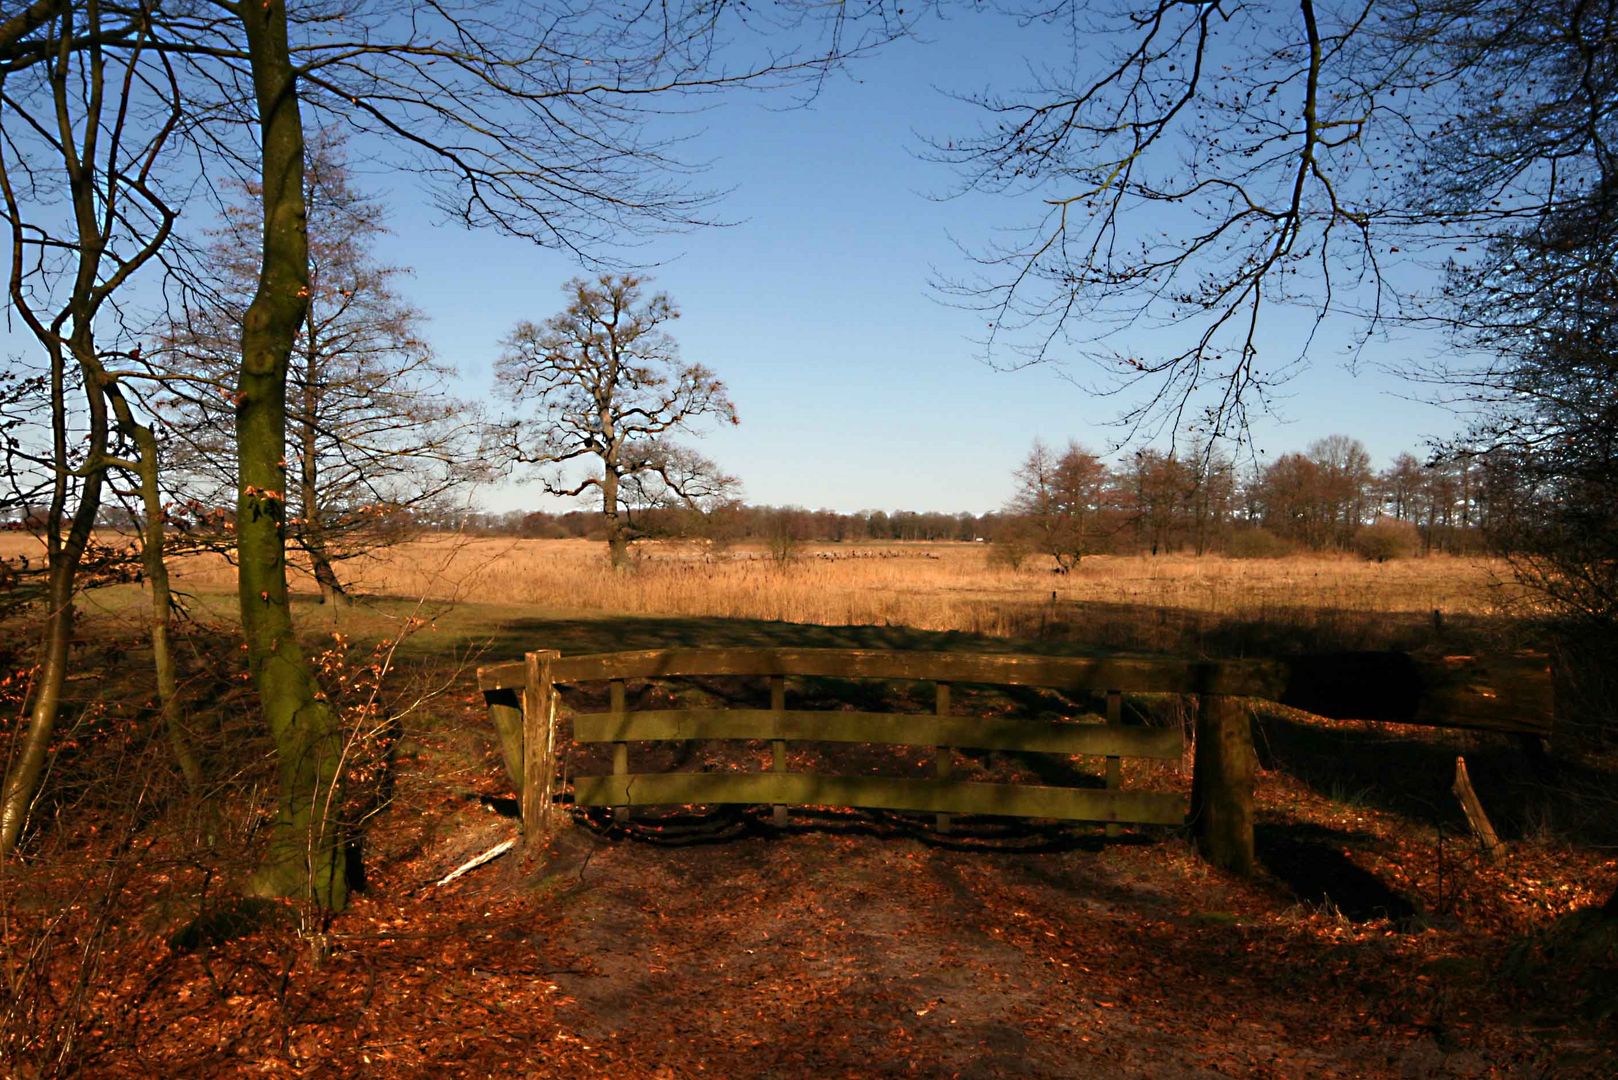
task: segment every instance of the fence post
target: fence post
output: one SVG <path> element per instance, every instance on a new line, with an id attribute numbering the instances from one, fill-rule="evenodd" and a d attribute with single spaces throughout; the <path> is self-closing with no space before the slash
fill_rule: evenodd
<path id="1" fill-rule="evenodd" d="M 630 809 L 627 803 L 628 745 L 624 740 L 613 743 L 613 774 L 624 786 L 625 802 L 615 805 L 613 815 L 615 824 L 627 824 L 630 814 Z M 609 685 L 610 710 L 616 726 L 621 730 L 624 722 L 627 708 L 625 679 L 613 679 Z"/>
<path id="2" fill-rule="evenodd" d="M 552 664 L 561 655 L 556 649 L 526 653 L 526 674 L 522 700 L 523 742 L 523 762 L 521 788 L 521 807 L 525 838 L 529 842 L 541 841 L 550 835 L 554 824 L 553 798 L 556 779 L 555 754 L 555 718 L 556 696 L 551 674 Z"/>
<path id="3" fill-rule="evenodd" d="M 1240 699 L 1226 695 L 1206 693 L 1199 695 L 1194 755 L 1191 814 L 1198 845 L 1203 857 L 1215 866 L 1245 876 L 1254 868 L 1253 797 L 1256 762 L 1248 711 Z"/>
<path id="4" fill-rule="evenodd" d="M 935 698 L 935 715 L 944 721 L 950 716 L 952 706 L 951 702 L 952 688 L 950 683 L 941 681 L 936 683 Z M 941 780 L 949 779 L 952 771 L 953 749 L 948 746 L 934 746 L 935 777 Z M 943 835 L 951 831 L 951 815 L 947 813 L 938 813 L 935 817 L 935 829 Z"/>
<path id="5" fill-rule="evenodd" d="M 1122 722 L 1122 693 L 1118 690 L 1107 690 L 1106 695 L 1106 721 L 1109 726 L 1119 726 Z M 1105 782 L 1107 790 L 1115 792 L 1120 790 L 1122 781 L 1121 770 L 1121 759 L 1117 756 L 1108 756 L 1105 760 Z M 1106 824 L 1105 835 L 1110 838 L 1118 838 L 1121 834 L 1121 829 L 1115 819 Z M 1112 817 L 1116 819 L 1117 810 L 1115 804 L 1108 810 Z"/>
<path id="6" fill-rule="evenodd" d="M 769 678 L 770 696 L 770 708 L 778 721 L 785 713 L 785 676 L 776 675 Z M 786 741 L 782 739 L 771 740 L 772 770 L 777 773 L 787 772 Z M 785 827 L 788 822 L 788 808 L 783 804 L 772 805 L 772 824 L 777 827 Z"/>

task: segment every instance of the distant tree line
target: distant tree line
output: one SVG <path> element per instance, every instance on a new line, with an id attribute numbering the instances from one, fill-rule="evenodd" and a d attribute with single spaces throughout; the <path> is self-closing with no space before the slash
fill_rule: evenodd
<path id="1" fill-rule="evenodd" d="M 1376 559 L 1400 554 L 1461 553 L 1486 551 L 1519 500 L 1507 469 L 1485 457 L 1458 455 L 1426 461 L 1407 451 L 1378 471 L 1360 440 L 1334 434 L 1268 462 L 1242 462 L 1194 447 L 1181 454 L 1146 448 L 1111 464 L 1073 443 L 1059 451 L 1038 443 L 1015 475 L 1016 491 L 1003 510 L 985 513 L 896 510 L 837 511 L 731 502 L 702 511 L 676 506 L 656 506 L 629 513 L 630 534 L 640 539 L 689 538 L 719 543 L 989 541 L 1013 564 L 1031 555 L 1047 555 L 1068 567 L 1089 553 L 1280 555 L 1295 551 L 1358 551 Z M 599 510 L 455 512 L 423 524 L 475 534 L 541 539 L 606 539 L 610 524 Z"/>

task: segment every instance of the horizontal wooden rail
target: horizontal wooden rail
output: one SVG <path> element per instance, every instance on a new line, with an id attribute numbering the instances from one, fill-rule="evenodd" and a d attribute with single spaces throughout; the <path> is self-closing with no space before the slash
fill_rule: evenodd
<path id="1" fill-rule="evenodd" d="M 583 777 L 575 778 L 575 804 L 594 807 L 666 805 L 782 804 L 855 807 L 915 812 L 1011 816 L 1080 821 L 1121 821 L 1179 826 L 1185 822 L 1185 799 L 1174 793 L 1037 786 L 926 779 L 762 772 L 758 773 L 665 773 Z"/>
<path id="2" fill-rule="evenodd" d="M 1094 722 L 1060 723 L 1015 719 L 818 710 L 689 709 L 675 710 L 579 714 L 572 718 L 574 740 L 585 743 L 684 740 L 788 740 L 806 742 L 864 743 L 1101 756 L 1176 759 L 1183 753 L 1183 738 L 1179 729 L 1131 727 Z"/>
<path id="3" fill-rule="evenodd" d="M 553 680 L 565 684 L 616 679 L 730 675 L 897 679 L 1035 687 L 1075 691 L 1157 692 L 1187 694 L 1209 693 L 1266 697 L 1278 696 L 1286 681 L 1285 665 L 1262 660 L 1202 661 L 1171 658 L 1097 657 L 1050 657 L 972 653 L 746 647 L 673 649 L 563 657 L 553 663 Z M 479 682 L 484 691 L 521 687 L 525 680 L 525 666 L 521 662 L 480 667 Z"/>

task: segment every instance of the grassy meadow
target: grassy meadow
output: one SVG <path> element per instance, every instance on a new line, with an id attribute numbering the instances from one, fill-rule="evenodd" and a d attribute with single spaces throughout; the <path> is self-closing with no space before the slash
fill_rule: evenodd
<path id="1" fill-rule="evenodd" d="M 1506 566 L 1494 560 L 1438 556 L 1372 563 L 1351 555 L 1301 555 L 1276 559 L 1138 555 L 1089 557 L 1071 575 L 1054 574 L 1034 559 L 1016 570 L 991 564 L 985 544 L 950 543 L 806 545 L 787 562 L 744 544 L 716 552 L 685 543 L 640 544 L 633 569 L 617 573 L 608 566 L 602 544 L 580 540 L 527 540 L 433 536 L 398 545 L 342 565 L 363 608 L 365 600 L 426 601 L 435 611 L 450 607 L 574 617 L 643 617 L 772 621 L 829 626 L 883 626 L 1015 638 L 1080 635 L 1092 647 L 1222 650 L 1215 631 L 1234 626 L 1297 630 L 1306 641 L 1339 637 L 1345 646 L 1373 646 L 1430 625 L 1434 610 L 1467 623 L 1498 622 L 1519 606 Z M 179 559 L 174 583 L 228 617 L 235 571 L 216 555 Z M 300 573 L 293 588 L 312 598 L 314 582 Z"/>

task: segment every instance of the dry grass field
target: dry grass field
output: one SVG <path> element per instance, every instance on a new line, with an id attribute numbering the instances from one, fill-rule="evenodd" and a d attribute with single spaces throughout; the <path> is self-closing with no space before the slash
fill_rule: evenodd
<path id="1" fill-rule="evenodd" d="M 986 545 L 964 543 L 809 545 L 784 565 L 759 548 L 741 546 L 716 554 L 683 544 L 642 544 L 633 570 L 616 573 L 607 565 L 601 543 L 567 540 L 467 539 L 443 536 L 420 539 L 344 565 L 358 594 L 521 607 L 552 614 L 596 614 L 758 619 L 826 625 L 898 626 L 999 636 L 1025 636 L 1059 615 L 1071 619 L 1076 606 L 1128 611 L 1137 627 L 1128 645 L 1143 645 L 1142 628 L 1190 617 L 1257 624 L 1315 623 L 1324 618 L 1375 623 L 1390 615 L 1402 620 L 1429 619 L 1435 609 L 1449 616 L 1486 618 L 1503 614 L 1518 602 L 1505 565 L 1485 558 L 1428 557 L 1373 563 L 1348 555 L 1297 556 L 1283 559 L 1234 559 L 1217 556 L 1095 556 L 1068 575 L 1055 575 L 1032 561 L 1019 570 L 990 566 Z M 176 582 L 188 590 L 227 592 L 234 588 L 233 570 L 220 559 L 200 556 L 181 561 Z M 314 592 L 306 575 L 296 587 Z"/>
<path id="2" fill-rule="evenodd" d="M 1432 556 L 1375 563 L 1347 554 L 1298 555 L 1272 559 L 1236 559 L 1218 555 L 1092 556 L 1065 576 L 1035 558 L 1016 570 L 990 563 L 988 545 L 969 543 L 872 543 L 803 545 L 790 560 L 778 560 L 760 546 L 740 545 L 717 552 L 687 543 L 642 543 L 630 570 L 611 570 L 602 543 L 580 540 L 528 540 L 434 535 L 344 562 L 340 571 L 363 603 L 350 614 L 331 611 L 309 622 L 311 630 L 337 620 L 363 630 L 364 613 L 424 600 L 437 612 L 458 608 L 458 622 L 469 627 L 519 618 L 744 620 L 840 627 L 889 627 L 1014 639 L 1057 639 L 1092 648 L 1227 654 L 1312 648 L 1416 648 L 1428 642 L 1439 611 L 1446 630 L 1509 637 L 1529 608 L 1502 561 L 1475 557 Z M 175 560 L 175 586 L 192 597 L 200 614 L 233 621 L 235 570 L 219 555 L 194 555 Z M 40 559 L 37 539 L 0 533 L 0 557 Z M 129 587 L 91 593 L 86 608 L 115 611 L 133 600 Z M 309 574 L 294 573 L 293 589 L 309 601 L 319 595 Z"/>

